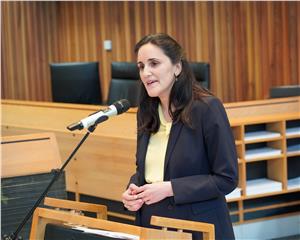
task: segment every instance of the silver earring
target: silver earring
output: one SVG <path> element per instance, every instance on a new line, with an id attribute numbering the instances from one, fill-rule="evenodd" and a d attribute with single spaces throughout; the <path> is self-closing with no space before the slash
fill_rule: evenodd
<path id="1" fill-rule="evenodd" d="M 178 77 L 174 74 L 175 80 L 176 83 L 178 81 Z"/>

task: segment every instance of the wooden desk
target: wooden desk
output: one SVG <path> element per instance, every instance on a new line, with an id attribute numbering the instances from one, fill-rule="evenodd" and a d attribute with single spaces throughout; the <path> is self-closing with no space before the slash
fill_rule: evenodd
<path id="1" fill-rule="evenodd" d="M 242 196 L 229 201 L 237 201 L 237 208 L 232 214 L 238 216 L 239 222 L 244 222 L 244 214 L 253 210 L 245 209 L 243 204 L 244 200 L 295 192 L 299 189 L 287 190 L 287 166 L 289 161 L 286 149 L 287 138 L 285 132 L 286 123 L 290 121 L 300 121 L 300 97 L 287 98 L 224 104 L 234 134 L 239 160 L 239 186 L 242 190 Z M 80 149 L 66 170 L 66 182 L 68 191 L 113 200 L 120 201 L 121 195 L 125 188 L 130 176 L 135 172 L 136 122 L 136 109 L 131 109 L 126 113 L 114 117 L 99 125 L 95 131 Z M 63 161 L 67 157 L 82 137 L 85 131 L 68 132 L 66 126 L 83 118 L 100 109 L 96 106 L 39 102 L 32 102 L 8 100 L 2 100 L 2 135 L 14 135 L 49 131 L 55 133 Z M 280 133 L 280 138 L 268 140 L 269 144 L 281 149 L 283 154 L 274 159 L 260 159 L 254 161 L 266 161 L 268 177 L 282 183 L 282 191 L 271 193 L 250 196 L 246 194 L 247 168 L 250 164 L 245 159 L 246 142 L 244 138 L 246 126 L 255 124 L 262 124 Z M 294 201 L 290 203 L 282 203 L 286 206 L 298 204 Z M 273 208 L 277 206 L 271 205 L 264 208 Z M 296 134 L 293 138 L 300 138 Z"/>
<path id="2" fill-rule="evenodd" d="M 131 110 L 126 113 L 113 117 L 107 121 L 98 125 L 97 129 L 90 136 L 82 146 L 66 169 L 66 183 L 68 191 L 77 192 L 84 194 L 95 196 L 101 196 L 108 199 L 119 200 L 121 195 L 125 188 L 129 178 L 135 170 L 136 123 L 136 110 Z M 45 132 L 45 131 L 55 133 L 63 161 L 64 162 L 83 136 L 86 131 L 79 131 L 71 132 L 65 128 L 70 124 L 79 120 L 100 109 L 98 106 L 34 102 L 10 101 L 5 101 L 2 101 L 2 132 L 3 136 Z"/>

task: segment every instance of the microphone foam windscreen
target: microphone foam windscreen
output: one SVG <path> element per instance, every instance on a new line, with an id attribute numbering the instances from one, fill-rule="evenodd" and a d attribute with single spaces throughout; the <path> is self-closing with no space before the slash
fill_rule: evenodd
<path id="1" fill-rule="evenodd" d="M 114 104 L 117 110 L 118 114 L 121 114 L 125 112 L 130 108 L 130 104 L 128 100 L 127 99 L 123 99 L 118 101 Z"/>

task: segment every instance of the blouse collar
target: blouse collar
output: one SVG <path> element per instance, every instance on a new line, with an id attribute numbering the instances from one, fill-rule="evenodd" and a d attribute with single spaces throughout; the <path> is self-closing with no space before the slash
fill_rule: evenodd
<path id="1" fill-rule="evenodd" d="M 159 116 L 161 125 L 161 127 L 163 127 L 162 131 L 163 129 L 165 130 L 165 134 L 168 135 L 170 134 L 170 131 L 172 126 L 172 122 L 167 122 L 164 117 L 164 113 L 163 115 L 161 104 L 159 104 L 158 109 Z"/>

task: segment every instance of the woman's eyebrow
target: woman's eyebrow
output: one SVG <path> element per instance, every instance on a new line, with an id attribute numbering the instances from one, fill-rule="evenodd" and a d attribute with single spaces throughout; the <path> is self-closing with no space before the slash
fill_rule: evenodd
<path id="1" fill-rule="evenodd" d="M 155 58 L 151 58 L 146 61 L 151 61 L 155 60 L 158 61 L 160 59 Z"/>
<path id="2" fill-rule="evenodd" d="M 147 62 L 155 60 L 155 61 L 159 61 L 159 59 L 155 58 L 151 58 L 147 59 Z M 141 64 L 145 64 L 141 61 L 137 62 L 137 65 Z"/>

